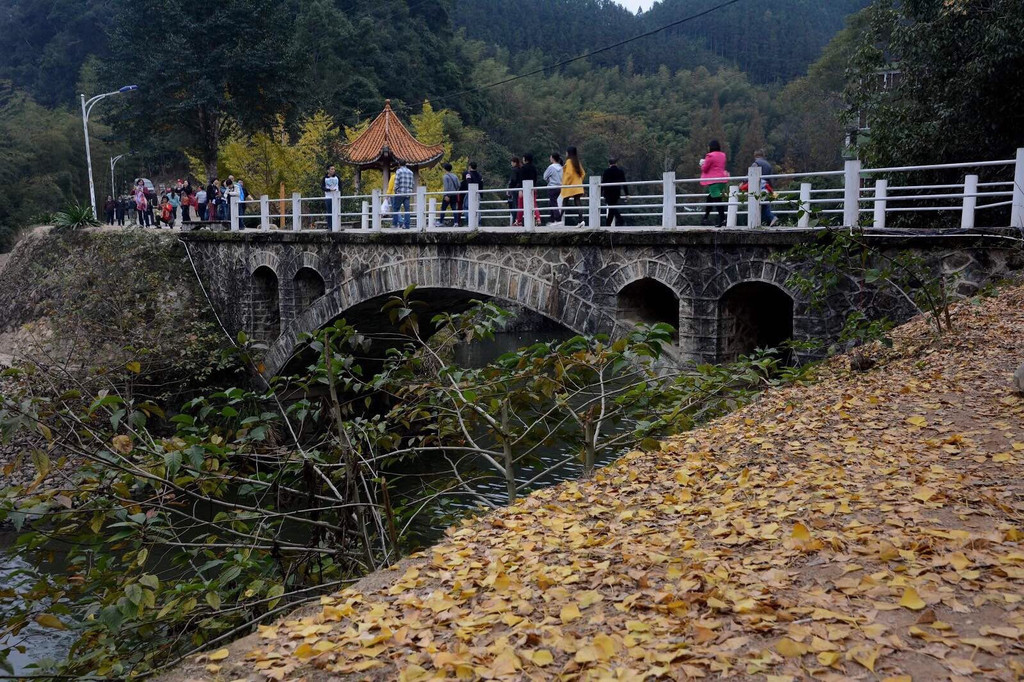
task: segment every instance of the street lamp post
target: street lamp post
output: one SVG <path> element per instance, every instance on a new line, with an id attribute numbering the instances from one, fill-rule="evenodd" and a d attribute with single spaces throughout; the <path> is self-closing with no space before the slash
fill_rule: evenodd
<path id="1" fill-rule="evenodd" d="M 91 205 L 94 217 L 98 215 L 95 194 L 95 189 L 91 161 L 91 154 L 88 127 L 88 118 L 92 108 L 97 102 L 109 96 L 127 93 L 138 89 L 138 85 L 128 85 L 114 91 L 94 96 L 87 100 L 84 94 L 81 95 L 81 101 L 85 144 L 87 155 L 87 163 L 89 182 Z"/>
<path id="2" fill-rule="evenodd" d="M 122 154 L 117 156 L 110 158 L 111 186 L 111 196 L 117 196 L 115 185 L 115 177 L 114 173 L 116 164 L 123 158 L 129 154 Z"/>

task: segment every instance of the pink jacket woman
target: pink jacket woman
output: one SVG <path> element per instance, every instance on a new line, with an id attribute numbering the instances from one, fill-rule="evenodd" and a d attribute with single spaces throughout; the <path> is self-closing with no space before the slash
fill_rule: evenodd
<path id="1" fill-rule="evenodd" d="M 726 155 L 720 150 L 711 151 L 700 161 L 701 173 L 701 185 L 706 186 L 725 182 L 724 178 L 728 178 L 728 173 L 726 169 Z"/>

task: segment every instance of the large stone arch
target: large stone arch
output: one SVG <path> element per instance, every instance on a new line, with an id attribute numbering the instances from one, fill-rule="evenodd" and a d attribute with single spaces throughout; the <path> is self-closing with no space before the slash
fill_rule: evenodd
<path id="1" fill-rule="evenodd" d="M 268 351 L 264 363 L 266 376 L 276 374 L 285 366 L 299 344 L 300 337 L 323 327 L 357 305 L 403 290 L 412 284 L 423 289 L 446 289 L 462 291 L 480 297 L 501 299 L 523 307 L 553 320 L 578 333 L 613 333 L 615 329 L 614 313 L 570 292 L 556 280 L 548 280 L 531 273 L 515 269 L 508 263 L 462 257 L 439 258 L 432 255 L 391 261 L 355 273 L 330 290 L 307 310 L 301 313 L 286 327 Z"/>

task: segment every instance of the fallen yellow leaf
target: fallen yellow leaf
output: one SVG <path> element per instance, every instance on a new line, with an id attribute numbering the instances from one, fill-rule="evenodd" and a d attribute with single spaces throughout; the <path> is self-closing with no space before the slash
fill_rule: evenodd
<path id="1" fill-rule="evenodd" d="M 915 588 L 909 587 L 905 589 L 899 605 L 912 610 L 921 610 L 927 606 L 926 602 L 922 600 Z"/>
<path id="2" fill-rule="evenodd" d="M 809 541 L 811 537 L 809 530 L 804 524 L 797 522 L 794 526 L 791 536 L 794 539 L 802 541 Z"/>

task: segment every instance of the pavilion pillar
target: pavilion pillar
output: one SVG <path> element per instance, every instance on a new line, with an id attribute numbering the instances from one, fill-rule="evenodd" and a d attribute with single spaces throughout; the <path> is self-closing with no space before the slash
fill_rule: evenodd
<path id="1" fill-rule="evenodd" d="M 361 168 L 356 166 L 354 176 L 354 192 L 357 196 L 361 194 L 361 187 L 362 183 L 361 176 Z"/>
<path id="2" fill-rule="evenodd" d="M 383 180 L 382 193 L 387 194 L 388 189 L 390 181 L 390 169 L 389 165 L 385 163 L 382 167 L 382 176 Z"/>

